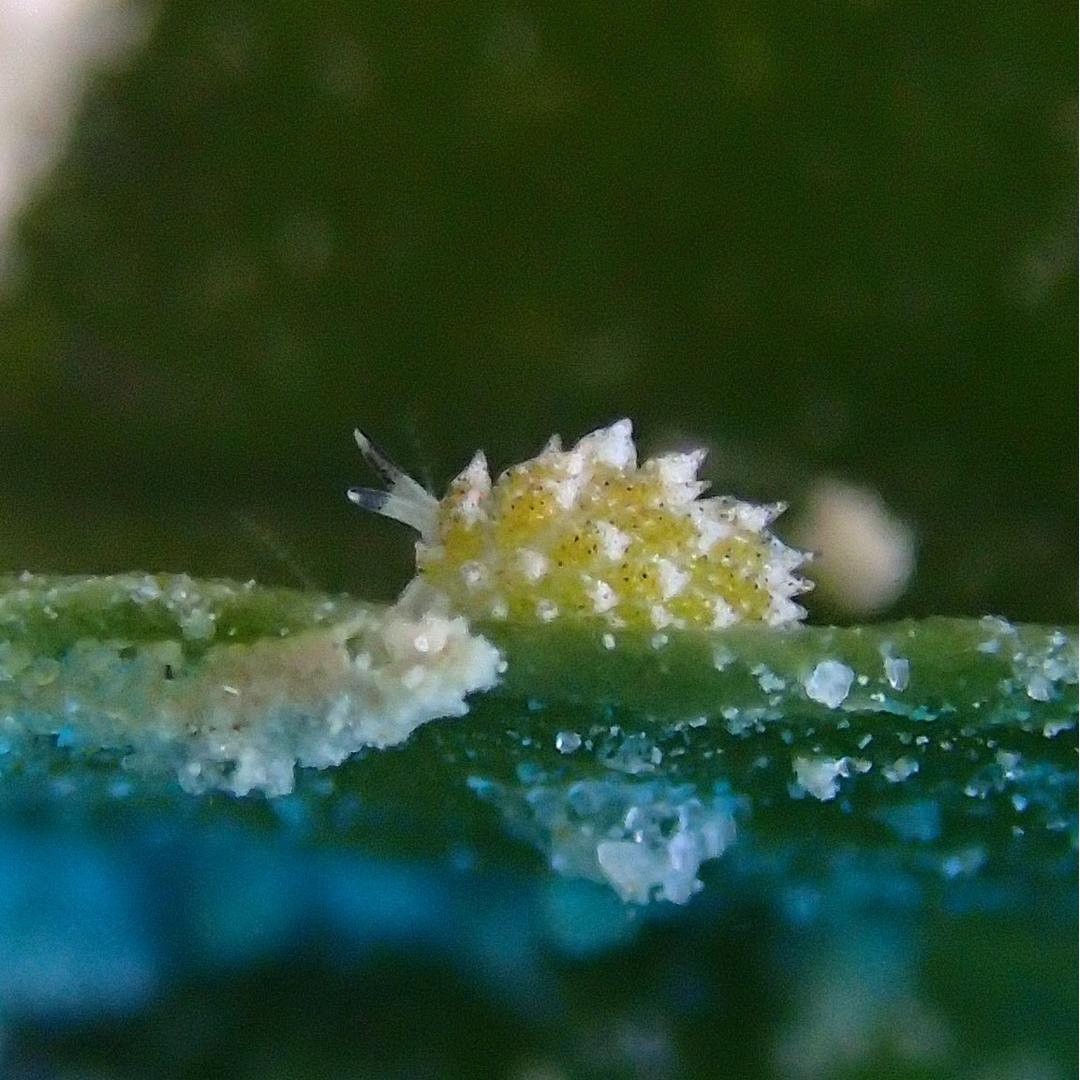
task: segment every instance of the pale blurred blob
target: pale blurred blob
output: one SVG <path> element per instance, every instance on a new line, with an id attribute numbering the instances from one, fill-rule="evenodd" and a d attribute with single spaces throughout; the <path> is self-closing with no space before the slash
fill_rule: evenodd
<path id="1" fill-rule="evenodd" d="M 895 516 L 875 491 L 831 478 L 822 478 L 811 487 L 806 504 L 793 529 L 793 539 L 798 546 L 814 554 L 806 572 L 816 583 L 818 596 L 834 606 L 854 615 L 870 614 L 885 609 L 903 593 L 915 569 L 915 535 L 910 527 Z"/>
<path id="2" fill-rule="evenodd" d="M 115 57 L 141 40 L 144 23 L 132 7 L 114 0 L 0 0 L 0 286 L 12 268 L 11 236 L 15 217 L 37 179 L 41 178 L 63 146 L 87 78 L 94 67 Z"/>

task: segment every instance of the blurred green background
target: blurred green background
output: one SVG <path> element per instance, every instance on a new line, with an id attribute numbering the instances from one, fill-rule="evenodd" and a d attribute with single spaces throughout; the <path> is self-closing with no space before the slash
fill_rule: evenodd
<path id="1" fill-rule="evenodd" d="M 499 467 L 532 454 L 553 430 L 570 437 L 623 414 L 633 417 L 646 449 L 699 440 L 715 448 L 709 473 L 722 490 L 795 502 L 824 473 L 872 487 L 917 531 L 918 572 L 891 613 L 1001 613 L 1016 619 L 1072 621 L 1076 594 L 1075 12 L 1072 4 L 834 2 L 800 6 L 747 4 L 325 3 L 177 0 L 140 10 L 144 40 L 91 78 L 60 158 L 21 211 L 0 292 L 0 370 L 3 374 L 0 566 L 74 572 L 150 567 L 391 595 L 408 578 L 411 554 L 405 530 L 358 516 L 342 489 L 365 478 L 350 430 L 361 423 L 419 475 L 440 486 L 481 445 Z"/>

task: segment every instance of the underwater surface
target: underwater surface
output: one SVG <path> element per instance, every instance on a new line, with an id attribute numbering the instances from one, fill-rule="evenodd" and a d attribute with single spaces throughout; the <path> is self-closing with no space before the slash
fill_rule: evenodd
<path id="1" fill-rule="evenodd" d="M 0 600 L 0 712 L 4 716 L 0 794 L 0 994 L 7 1075 L 150 1076 L 1068 1076 L 1076 1067 L 1076 635 L 994 619 L 912 621 L 853 629 L 749 626 L 704 634 L 607 634 L 591 628 L 484 626 L 506 660 L 497 686 L 472 696 L 468 715 L 421 724 L 401 706 L 400 675 L 389 688 L 371 682 L 383 659 L 359 612 L 402 633 L 396 616 L 351 600 L 162 576 L 62 579 L 7 578 Z M 293 766 L 339 750 L 355 714 L 359 741 L 385 738 L 364 717 L 396 717 L 408 731 L 329 769 Z M 353 675 L 325 698 L 328 676 L 282 674 L 324 640 L 337 641 Z M 457 643 L 434 644 L 431 621 L 411 625 L 416 652 L 460 659 Z M 258 669 L 250 684 L 222 685 L 223 657 Z M 412 694 L 431 693 L 415 675 Z"/>

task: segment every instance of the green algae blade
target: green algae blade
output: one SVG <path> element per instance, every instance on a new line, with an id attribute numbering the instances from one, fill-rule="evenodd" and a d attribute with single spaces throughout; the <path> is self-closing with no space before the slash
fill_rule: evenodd
<path id="1" fill-rule="evenodd" d="M 137 574 L 90 578 L 17 576 L 0 582 L 0 719 L 5 797 L 35 798 L 34 784 L 68 798 L 81 782 L 90 806 L 108 802 L 109 777 L 138 778 L 144 792 L 192 792 L 262 793 L 279 799 L 211 801 L 215 813 L 274 822 L 271 803 L 301 809 L 313 833 L 385 852 L 445 851 L 471 835 L 512 862 L 520 856 L 497 835 L 523 840 L 562 875 L 602 882 L 629 903 L 685 902 L 701 888 L 706 868 L 793 859 L 824 867 L 845 846 L 943 880 L 962 879 L 987 865 L 1011 866 L 1024 877 L 1068 874 L 1075 848 L 1075 760 L 1069 733 L 1076 723 L 1077 641 L 1072 631 L 985 619 L 932 619 L 860 627 L 736 628 L 711 633 L 609 634 L 569 627 L 466 626 L 460 618 L 307 593 L 178 576 Z M 340 808 L 356 798 L 369 809 L 342 826 Z M 19 788 L 19 770 L 38 779 Z"/>
<path id="2" fill-rule="evenodd" d="M 1005 719 L 1012 723 L 1045 724 L 1076 713 L 1077 642 L 1075 633 L 1055 628 L 1014 624 L 993 617 L 981 619 L 933 618 L 844 628 L 805 626 L 778 629 L 762 626 L 741 626 L 712 633 L 623 634 L 618 637 L 562 627 L 483 627 L 512 660 L 499 693 L 593 705 L 610 703 L 672 721 L 721 711 L 733 719 L 843 722 L 848 713 L 881 713 L 925 719 L 946 714 L 982 727 Z"/>
<path id="3" fill-rule="evenodd" d="M 1052 724 L 1076 713 L 1077 637 L 1071 629 L 1011 624 L 997 617 L 978 619 L 938 618 L 842 628 L 740 626 L 717 632 L 610 633 L 564 625 L 519 627 L 495 622 L 476 628 L 503 651 L 507 664 L 493 693 L 501 697 L 632 709 L 664 722 L 722 711 L 762 719 L 843 721 L 846 713 L 885 713 L 925 719 L 938 715 L 960 716 L 979 726 L 1005 718 L 1016 724 Z M 351 624 L 378 619 L 388 609 L 345 597 L 174 575 L 135 574 L 93 577 L 20 576 L 0 578 L 0 681 L 9 710 L 21 698 L 32 707 L 44 688 L 73 674 L 55 665 L 67 659 L 75 669 L 75 646 L 107 642 L 120 669 L 142 647 L 174 655 L 193 679 L 211 671 L 220 649 L 259 644 L 269 674 L 275 667 L 275 646 L 286 656 L 298 635 L 348 637 Z"/>

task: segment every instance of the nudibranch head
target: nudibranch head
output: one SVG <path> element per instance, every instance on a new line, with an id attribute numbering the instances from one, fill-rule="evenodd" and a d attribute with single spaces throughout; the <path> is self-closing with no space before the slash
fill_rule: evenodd
<path id="1" fill-rule="evenodd" d="M 806 612 L 792 599 L 809 587 L 796 573 L 806 556 L 784 545 L 768 528 L 784 504 L 755 505 L 727 497 L 699 498 L 708 485 L 696 478 L 706 452 L 664 454 L 638 465 L 630 420 L 623 420 L 587 435 L 566 451 L 554 436 L 536 457 L 506 470 L 492 483 L 485 456 L 479 451 L 439 501 L 397 467 L 359 431 L 356 438 L 366 458 L 387 483 L 387 490 L 351 489 L 349 497 L 362 507 L 405 522 L 421 533 L 416 546 L 417 575 L 469 618 L 549 622 L 559 618 L 595 622 L 610 628 L 721 628 L 744 621 L 783 625 L 801 619 Z"/>

